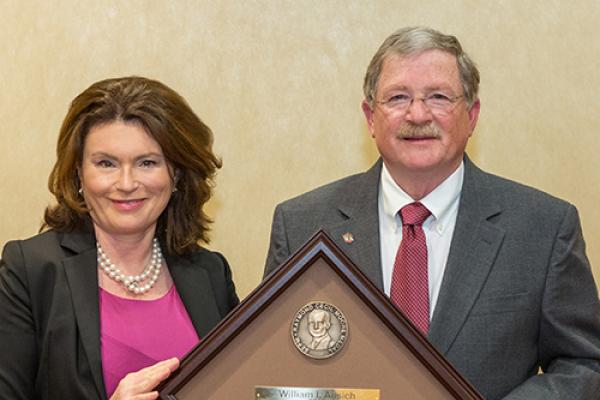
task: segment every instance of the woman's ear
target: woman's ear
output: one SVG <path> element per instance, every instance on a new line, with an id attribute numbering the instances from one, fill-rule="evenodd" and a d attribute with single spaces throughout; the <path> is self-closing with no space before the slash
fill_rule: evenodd
<path id="1" fill-rule="evenodd" d="M 180 170 L 176 169 L 175 168 L 173 175 L 172 180 L 173 178 L 173 187 L 172 191 L 173 193 L 177 191 L 178 190 L 177 185 L 179 181 L 180 177 Z"/>
<path id="2" fill-rule="evenodd" d="M 76 170 L 77 175 L 76 176 L 77 181 L 76 185 L 77 185 L 79 189 L 78 189 L 81 194 L 82 190 L 82 178 L 81 167 L 77 167 Z"/>

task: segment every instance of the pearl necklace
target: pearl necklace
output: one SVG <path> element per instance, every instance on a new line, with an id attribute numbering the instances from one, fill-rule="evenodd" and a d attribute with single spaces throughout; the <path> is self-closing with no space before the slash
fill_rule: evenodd
<path id="1" fill-rule="evenodd" d="M 161 249 L 157 238 L 153 239 L 151 260 L 149 264 L 140 275 L 126 275 L 121 272 L 117 265 L 113 264 L 103 250 L 100 244 L 96 241 L 97 249 L 97 258 L 99 267 L 108 277 L 124 286 L 130 292 L 136 294 L 144 294 L 152 288 L 158 279 L 161 269 L 163 259 Z M 147 280 L 145 284 L 143 282 Z"/>

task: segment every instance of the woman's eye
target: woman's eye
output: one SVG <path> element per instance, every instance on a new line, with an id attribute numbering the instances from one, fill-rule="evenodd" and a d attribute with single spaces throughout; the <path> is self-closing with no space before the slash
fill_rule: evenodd
<path id="1" fill-rule="evenodd" d="M 103 168 L 109 168 L 113 166 L 114 165 L 111 161 L 107 160 L 100 160 L 96 162 L 96 165 Z"/>
<path id="2" fill-rule="evenodd" d="M 145 160 L 141 161 L 141 166 L 144 167 L 151 167 L 157 165 L 157 162 L 153 160 Z"/>

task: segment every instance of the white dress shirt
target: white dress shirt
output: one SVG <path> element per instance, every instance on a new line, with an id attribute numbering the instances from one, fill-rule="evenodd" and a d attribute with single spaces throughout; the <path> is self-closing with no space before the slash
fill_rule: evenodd
<path id="1" fill-rule="evenodd" d="M 455 226 L 464 174 L 464 165 L 462 162 L 458 169 L 436 188 L 420 201 L 431 213 L 422 226 L 425 234 L 427 247 L 430 308 L 430 319 L 433 314 L 439 293 L 448 257 L 452 237 Z M 396 254 L 402 238 L 402 224 L 399 210 L 406 205 L 415 201 L 396 184 L 383 163 L 381 174 L 378 202 L 379 225 L 381 249 L 381 261 L 385 294 L 390 295 L 391 282 Z"/>

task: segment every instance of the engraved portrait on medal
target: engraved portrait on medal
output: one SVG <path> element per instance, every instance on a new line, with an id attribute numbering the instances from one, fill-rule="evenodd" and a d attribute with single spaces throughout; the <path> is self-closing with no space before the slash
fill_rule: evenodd
<path id="1" fill-rule="evenodd" d="M 348 323 L 343 313 L 335 305 L 322 301 L 314 301 L 303 306 L 296 314 L 292 321 L 291 330 L 292 341 L 297 349 L 306 356 L 316 359 L 323 359 L 331 357 L 342 349 L 348 336 Z"/>

